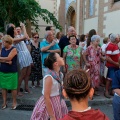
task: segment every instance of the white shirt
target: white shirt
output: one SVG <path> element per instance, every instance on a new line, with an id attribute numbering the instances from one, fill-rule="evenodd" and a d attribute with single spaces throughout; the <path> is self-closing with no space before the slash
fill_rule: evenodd
<path id="1" fill-rule="evenodd" d="M 104 44 L 101 46 L 102 52 L 104 52 L 105 53 L 107 45 L 108 44 Z"/>
<path id="2" fill-rule="evenodd" d="M 45 85 L 45 81 L 48 76 L 50 76 L 52 79 L 52 84 L 53 82 L 50 95 L 52 98 L 52 96 L 56 96 L 60 95 L 59 91 L 60 87 L 60 85 L 57 80 L 56 80 L 50 75 L 45 75 L 45 77 L 43 79 L 43 86 L 42 93 L 44 96 Z M 49 87 L 48 85 L 47 87 Z"/>

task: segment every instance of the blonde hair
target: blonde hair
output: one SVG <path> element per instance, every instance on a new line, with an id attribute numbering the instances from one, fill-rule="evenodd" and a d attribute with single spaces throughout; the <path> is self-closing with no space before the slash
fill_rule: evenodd
<path id="1" fill-rule="evenodd" d="M 6 35 L 1 38 L 2 40 L 3 41 L 4 41 L 9 44 L 11 45 L 13 43 L 13 39 L 10 35 Z"/>

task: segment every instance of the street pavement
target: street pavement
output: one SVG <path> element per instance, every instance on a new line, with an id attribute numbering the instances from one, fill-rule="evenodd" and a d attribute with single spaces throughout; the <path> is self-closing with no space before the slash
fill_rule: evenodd
<path id="1" fill-rule="evenodd" d="M 10 110 L 10 108 L 8 108 L 12 105 L 11 104 L 10 102 L 9 105 L 7 109 L 3 110 L 0 109 L 0 120 L 30 120 L 30 119 L 32 112 L 33 111 L 29 111 L 17 110 Z M 91 106 L 92 108 L 99 109 L 103 112 L 108 116 L 110 120 L 113 120 L 113 116 L 112 105 L 110 104 L 105 104 L 107 105 L 103 105 Z M 69 107 L 69 111 L 71 108 L 72 107 Z"/>
<path id="2" fill-rule="evenodd" d="M 104 88 L 102 87 L 101 86 L 98 92 L 101 95 L 99 96 L 94 96 L 92 101 L 91 99 L 88 104 L 94 108 L 98 108 L 102 110 L 110 119 L 111 120 L 113 119 L 112 104 L 112 98 L 110 99 L 104 97 Z M 0 110 L 0 120 L 8 120 L 7 118 L 9 118 L 9 120 L 18 120 L 20 119 L 14 119 L 20 116 L 21 117 L 25 117 L 21 119 L 24 120 L 29 120 L 32 113 L 32 111 L 28 111 L 14 110 L 10 110 L 10 108 L 12 104 L 12 100 L 11 93 L 8 93 L 8 98 L 7 102 L 8 104 L 8 108 L 5 110 Z M 42 87 L 37 87 L 33 88 L 30 87 L 30 89 L 31 93 L 27 94 L 23 93 L 24 95 L 19 97 L 18 95 L 17 99 L 18 105 L 24 104 L 25 105 L 35 105 L 36 102 L 42 94 L 41 91 L 42 91 Z M 71 106 L 69 100 L 65 100 L 69 109 L 71 109 Z M 0 96 L 0 107 L 2 104 L 2 96 Z M 29 82 L 29 86 L 31 86 L 30 84 L 32 83 Z M 41 82 L 41 86 L 42 86 L 42 80 Z M 14 117 L 11 115 L 15 115 L 15 117 Z M 23 83 L 22 86 L 23 88 Z"/>

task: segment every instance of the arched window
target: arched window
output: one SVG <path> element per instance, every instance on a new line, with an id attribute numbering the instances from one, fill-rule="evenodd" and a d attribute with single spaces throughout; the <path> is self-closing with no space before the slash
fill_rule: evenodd
<path id="1" fill-rule="evenodd" d="M 92 16 L 93 16 L 94 12 L 94 0 L 90 0 L 89 9 L 89 15 Z"/>
<path id="2" fill-rule="evenodd" d="M 120 1 L 120 0 L 114 0 L 114 2 L 116 2 Z"/>

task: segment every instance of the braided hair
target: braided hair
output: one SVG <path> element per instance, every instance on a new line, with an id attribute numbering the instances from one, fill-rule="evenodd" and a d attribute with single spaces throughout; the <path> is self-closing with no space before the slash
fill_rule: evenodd
<path id="1" fill-rule="evenodd" d="M 73 70 L 69 72 L 68 72 L 65 77 L 65 79 L 63 83 L 64 88 L 67 94 L 70 99 L 76 99 L 78 101 L 82 98 L 86 98 L 86 97 L 88 94 L 91 88 L 91 83 L 89 78 L 88 77 L 86 72 L 82 70 Z"/>

